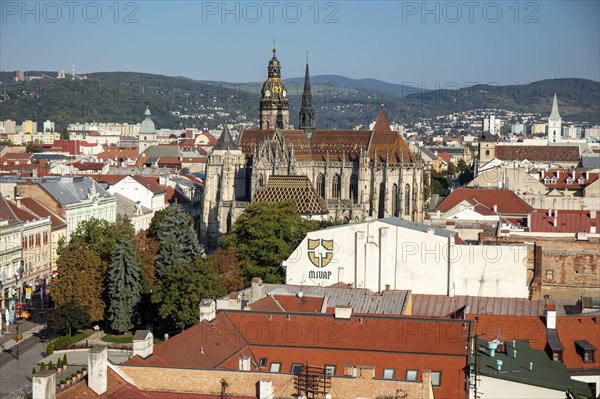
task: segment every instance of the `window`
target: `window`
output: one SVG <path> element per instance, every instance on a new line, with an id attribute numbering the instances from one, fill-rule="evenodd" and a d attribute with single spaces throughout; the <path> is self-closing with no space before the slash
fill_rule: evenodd
<path id="1" fill-rule="evenodd" d="M 395 184 L 393 184 L 392 189 L 392 212 L 393 216 L 399 216 L 399 205 L 398 190 L 398 186 Z"/>
<path id="2" fill-rule="evenodd" d="M 566 180 L 567 184 L 571 184 L 573 183 L 573 179 L 570 177 L 569 176 Z"/>
<path id="3" fill-rule="evenodd" d="M 562 362 L 562 351 L 553 351 L 552 354 L 552 360 L 555 361 Z"/>
<path id="4" fill-rule="evenodd" d="M 358 178 L 356 175 L 352 175 L 350 179 L 350 198 L 352 199 L 353 203 L 358 203 Z"/>
<path id="5" fill-rule="evenodd" d="M 291 369 L 292 374 L 300 374 L 302 371 L 302 364 L 297 363 L 293 363 Z"/>
<path id="6" fill-rule="evenodd" d="M 326 375 L 330 376 L 334 376 L 336 372 L 336 366 L 334 365 L 326 365 L 325 367 L 325 371 Z"/>
<path id="7" fill-rule="evenodd" d="M 584 363 L 593 363 L 594 361 L 594 352 L 592 351 L 585 351 L 583 361 L 584 359 Z"/>
<path id="8" fill-rule="evenodd" d="M 378 213 L 378 217 L 380 218 L 384 217 L 385 213 L 385 197 L 386 187 L 385 183 L 381 183 L 379 189 L 379 198 Z"/>
<path id="9" fill-rule="evenodd" d="M 547 177 L 545 177 L 544 180 L 544 184 L 550 184 L 550 179 Z"/>
<path id="10" fill-rule="evenodd" d="M 578 184 L 583 185 L 584 183 L 584 179 L 585 178 L 581 177 L 577 179 L 578 183 Z"/>
<path id="11" fill-rule="evenodd" d="M 581 357 L 584 363 L 595 363 L 595 355 L 596 347 L 586 340 L 576 340 L 575 343 L 577 352 Z"/>
<path id="12" fill-rule="evenodd" d="M 410 185 L 407 184 L 405 187 L 405 203 L 404 205 L 405 209 L 404 214 L 406 215 L 410 215 Z"/>
<path id="13" fill-rule="evenodd" d="M 259 177 L 258 182 L 258 186 L 260 187 L 264 187 L 264 178 L 263 174 L 260 174 Z"/>
<path id="14" fill-rule="evenodd" d="M 394 378 L 395 370 L 393 369 L 384 369 L 383 372 L 383 379 L 393 380 Z"/>
<path id="15" fill-rule="evenodd" d="M 440 371 L 432 371 L 431 374 L 431 380 L 432 386 L 437 387 L 441 386 L 441 377 L 442 375 Z"/>
<path id="16" fill-rule="evenodd" d="M 325 198 L 325 180 L 323 175 L 321 174 L 319 174 L 316 181 L 316 185 L 317 193 L 323 198 Z"/>
<path id="17" fill-rule="evenodd" d="M 486 156 L 489 156 L 490 154 L 490 150 L 486 150 L 485 153 Z"/>
<path id="18" fill-rule="evenodd" d="M 262 367 L 266 366 L 267 365 L 267 361 L 268 359 L 263 357 L 259 359 L 259 366 Z"/>
<path id="19" fill-rule="evenodd" d="M 332 198 L 340 198 L 341 194 L 341 180 L 339 175 L 338 174 L 334 174 L 332 178 L 332 192 L 331 194 Z"/>
<path id="20" fill-rule="evenodd" d="M 546 279 L 549 280 L 553 280 L 553 270 L 547 270 L 546 275 Z"/>
<path id="21" fill-rule="evenodd" d="M 279 362 L 272 362 L 270 368 L 270 372 L 280 372 L 281 368 L 281 363 Z"/>
<path id="22" fill-rule="evenodd" d="M 416 381 L 418 378 L 418 371 L 416 370 L 407 370 L 406 373 L 406 380 L 409 381 Z"/>

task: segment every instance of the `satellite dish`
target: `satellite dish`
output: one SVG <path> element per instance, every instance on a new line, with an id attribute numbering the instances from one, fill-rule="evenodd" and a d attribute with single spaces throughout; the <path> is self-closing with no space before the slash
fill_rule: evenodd
<path id="1" fill-rule="evenodd" d="M 302 291 L 299 291 L 297 294 L 298 298 L 302 298 L 304 295 Z"/>

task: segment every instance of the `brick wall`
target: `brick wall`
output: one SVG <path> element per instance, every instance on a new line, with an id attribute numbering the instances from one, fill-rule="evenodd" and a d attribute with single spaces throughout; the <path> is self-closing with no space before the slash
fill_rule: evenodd
<path id="1" fill-rule="evenodd" d="M 536 280 L 540 285 L 539 290 L 532 291 L 531 299 L 542 299 L 545 294 L 554 299 L 576 301 L 582 296 L 597 296 L 600 288 L 600 245 L 597 241 L 591 242 L 582 241 L 546 239 L 531 237 L 500 237 L 500 238 L 480 236 L 483 242 L 491 242 L 514 243 L 528 241 L 534 241 L 538 251 L 538 256 L 534 257 L 536 268 L 535 272 Z M 541 250 L 541 260 L 539 255 Z"/>
<path id="2" fill-rule="evenodd" d="M 272 380 L 276 398 L 289 397 L 296 393 L 294 389 L 294 376 L 290 374 L 248 372 L 225 370 L 182 369 L 120 365 L 114 367 L 119 369 L 136 385 L 143 390 L 152 391 L 189 392 L 221 395 L 221 380 L 227 381 L 226 395 L 234 395 L 255 397 L 257 390 L 256 385 L 259 380 Z M 334 398 L 379 397 L 386 397 L 395 398 L 399 394 L 407 393 L 405 397 L 412 398 L 433 399 L 429 371 L 423 370 L 423 381 L 412 382 L 391 380 L 345 377 L 331 377 L 332 386 L 331 393 Z"/>

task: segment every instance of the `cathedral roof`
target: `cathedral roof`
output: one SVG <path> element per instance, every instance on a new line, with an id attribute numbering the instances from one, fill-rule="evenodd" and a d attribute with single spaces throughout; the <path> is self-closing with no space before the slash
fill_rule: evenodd
<path id="1" fill-rule="evenodd" d="M 225 126 L 216 144 L 213 146 L 213 150 L 239 150 L 239 147 L 235 144 L 226 123 Z"/>
<path id="2" fill-rule="evenodd" d="M 300 214 L 305 215 L 312 215 L 327 214 L 328 212 L 326 205 L 323 199 L 318 195 L 308 177 L 304 176 L 289 176 L 271 176 L 268 181 L 266 187 L 257 189 L 252 202 L 264 202 L 268 203 L 288 201 L 290 200 L 294 201 Z"/>
<path id="3" fill-rule="evenodd" d="M 382 104 L 380 111 L 373 128 L 374 131 L 391 131 L 390 125 L 387 117 L 384 111 L 384 108 Z"/>

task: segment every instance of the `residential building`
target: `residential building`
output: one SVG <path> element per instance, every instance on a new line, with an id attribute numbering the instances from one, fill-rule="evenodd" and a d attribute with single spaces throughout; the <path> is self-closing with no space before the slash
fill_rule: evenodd
<path id="1" fill-rule="evenodd" d="M 14 316 L 15 304 L 22 293 L 21 289 L 22 273 L 22 227 L 24 222 L 18 219 L 9 203 L 5 198 L 4 195 L 0 195 L 0 309 L 5 309 L 9 308 Z"/>
<path id="2" fill-rule="evenodd" d="M 108 192 L 112 194 L 119 194 L 124 197 L 135 203 L 139 202 L 141 206 L 153 212 L 164 209 L 166 205 L 165 196 L 166 192 L 164 188 L 158 184 L 157 179 L 147 176 L 141 176 L 128 176 L 118 182 L 109 188 Z"/>
<path id="3" fill-rule="evenodd" d="M 16 188 L 22 197 L 31 197 L 41 203 L 51 211 L 67 221 L 67 242 L 71 235 L 77 228 L 81 222 L 94 218 L 106 220 L 110 222 L 116 222 L 116 199 L 91 178 L 74 176 L 62 176 L 60 177 L 49 177 L 36 181 L 29 180 L 25 183 L 19 183 Z"/>

